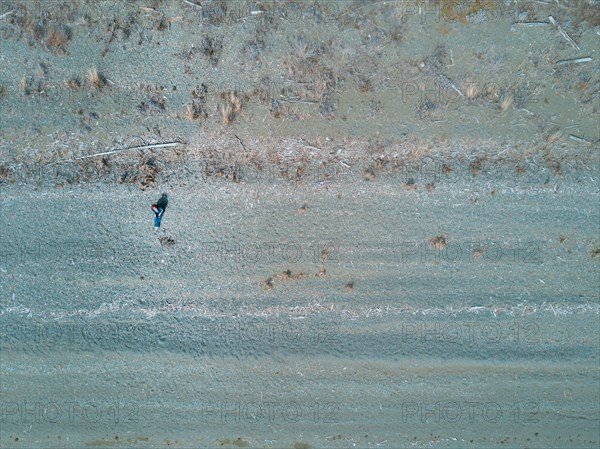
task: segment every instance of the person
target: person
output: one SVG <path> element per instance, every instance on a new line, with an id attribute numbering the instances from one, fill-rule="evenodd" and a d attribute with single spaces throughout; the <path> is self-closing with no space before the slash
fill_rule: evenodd
<path id="1" fill-rule="evenodd" d="M 159 230 L 163 213 L 164 213 L 164 208 L 160 207 L 156 204 L 151 204 L 151 208 L 155 215 L 154 218 L 154 224 L 155 230 Z"/>

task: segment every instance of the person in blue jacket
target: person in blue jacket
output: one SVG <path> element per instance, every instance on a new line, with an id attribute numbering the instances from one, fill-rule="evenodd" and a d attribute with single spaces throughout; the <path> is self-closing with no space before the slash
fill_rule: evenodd
<path id="1" fill-rule="evenodd" d="M 164 208 L 159 206 L 156 204 L 152 204 L 151 206 L 152 210 L 154 213 L 154 224 L 155 230 L 158 230 L 160 227 L 162 216 L 164 212 Z"/>

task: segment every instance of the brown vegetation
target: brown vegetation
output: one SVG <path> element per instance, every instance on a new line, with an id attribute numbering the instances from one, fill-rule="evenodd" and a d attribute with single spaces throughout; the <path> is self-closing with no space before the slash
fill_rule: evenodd
<path id="1" fill-rule="evenodd" d="M 65 54 L 66 52 L 65 47 L 67 43 L 71 38 L 71 32 L 69 28 L 64 26 L 58 26 L 56 27 L 50 27 L 47 32 L 46 37 L 44 41 L 46 46 L 57 54 Z"/>
<path id="2" fill-rule="evenodd" d="M 442 236 L 437 236 L 429 240 L 429 244 L 436 249 L 440 250 L 445 248 L 446 244 L 446 239 Z"/>
<path id="3" fill-rule="evenodd" d="M 185 116 L 192 121 L 209 117 L 206 111 L 204 103 L 197 99 L 192 99 L 191 103 L 186 106 Z"/>
<path id="4" fill-rule="evenodd" d="M 81 88 L 81 82 L 78 76 L 74 76 L 74 77 L 64 81 L 64 84 L 67 89 L 72 90 L 77 90 Z"/>
<path id="5" fill-rule="evenodd" d="M 152 157 L 140 155 L 137 162 L 131 165 L 129 169 L 125 169 L 120 175 L 118 179 L 118 183 L 131 184 L 137 184 L 142 191 L 155 186 L 158 174 L 160 173 L 160 169 L 157 165 L 156 160 Z"/>
<path id="6" fill-rule="evenodd" d="M 88 81 L 90 86 L 95 89 L 100 89 L 104 88 L 107 84 L 107 80 L 105 76 L 95 68 L 89 70 L 87 76 Z"/>
<path id="7" fill-rule="evenodd" d="M 298 208 L 297 212 L 301 214 L 305 214 L 307 212 L 308 208 L 308 204 L 306 203 L 305 203 L 299 208 Z"/>
<path id="8" fill-rule="evenodd" d="M 246 94 L 240 93 L 236 91 L 230 91 L 228 92 L 223 92 L 221 95 L 223 102 L 221 105 L 221 109 L 222 121 L 224 125 L 229 125 L 235 120 L 246 104 L 249 98 Z"/>

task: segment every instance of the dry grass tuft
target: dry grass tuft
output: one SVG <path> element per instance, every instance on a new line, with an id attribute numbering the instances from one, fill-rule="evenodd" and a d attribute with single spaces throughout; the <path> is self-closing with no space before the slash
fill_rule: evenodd
<path id="1" fill-rule="evenodd" d="M 186 109 L 185 114 L 188 120 L 192 121 L 200 119 L 204 119 L 208 117 L 208 113 L 206 112 L 204 103 L 194 98 L 191 103 L 187 105 Z"/>
<path id="2" fill-rule="evenodd" d="M 7 165 L 3 164 L 1 165 L 0 166 L 0 182 L 12 182 L 15 180 L 13 180 L 11 171 Z"/>
<path id="3" fill-rule="evenodd" d="M 581 16 L 581 18 L 577 17 L 576 19 L 577 21 L 582 20 L 587 23 L 591 27 L 595 27 L 600 26 L 600 4 L 596 1 L 589 0 L 584 2 L 574 2 L 574 5 L 577 5 L 576 9 Z"/>
<path id="4" fill-rule="evenodd" d="M 65 88 L 69 90 L 77 90 L 81 88 L 81 82 L 79 77 L 78 76 L 74 76 L 74 77 L 64 81 Z"/>
<path id="5" fill-rule="evenodd" d="M 481 91 L 477 84 L 478 83 L 464 81 L 461 85 L 461 89 L 460 89 L 464 94 L 465 98 L 470 101 L 474 100 L 480 96 L 481 95 Z"/>
<path id="6" fill-rule="evenodd" d="M 404 185 L 404 188 L 407 190 L 416 190 L 417 186 L 416 182 L 415 182 L 414 178 L 410 178 Z"/>
<path id="7" fill-rule="evenodd" d="M 410 149 L 408 155 L 408 160 L 419 160 L 425 157 L 431 153 L 433 149 L 432 145 L 429 143 L 423 143 L 415 146 Z"/>
<path id="8" fill-rule="evenodd" d="M 130 169 L 124 171 L 119 178 L 119 183 L 133 184 L 137 184 L 142 191 L 156 186 L 157 177 L 160 172 L 160 168 L 156 164 L 155 158 L 147 157 L 142 155 L 137 162 L 130 167 Z"/>
<path id="9" fill-rule="evenodd" d="M 514 170 L 516 175 L 522 175 L 526 173 L 526 168 L 522 166 L 516 166 Z"/>
<path id="10" fill-rule="evenodd" d="M 203 55 L 208 59 L 213 66 L 217 67 L 222 51 L 223 47 L 221 38 L 215 38 L 208 36 L 204 36 L 201 41 L 200 50 Z"/>
<path id="11" fill-rule="evenodd" d="M 262 285 L 264 289 L 273 289 L 274 285 L 272 277 L 269 277 L 262 282 Z"/>
<path id="12" fill-rule="evenodd" d="M 483 168 L 484 161 L 480 158 L 479 158 L 474 161 L 469 163 L 469 170 L 472 176 L 474 177 L 478 175 Z"/>
<path id="13" fill-rule="evenodd" d="M 35 78 L 31 76 L 22 78 L 19 82 L 19 89 L 24 95 L 28 96 L 33 94 L 38 95 L 43 95 L 46 91 L 48 85 L 45 78 Z"/>
<path id="14" fill-rule="evenodd" d="M 325 45 L 315 40 L 311 40 L 302 34 L 289 42 L 289 47 L 288 54 L 283 64 L 287 69 L 289 77 L 293 79 L 301 79 L 305 78 L 309 75 L 319 71 L 320 65 L 318 62 L 325 49 Z"/>
<path id="15" fill-rule="evenodd" d="M 563 132 L 559 129 L 557 130 L 552 131 L 554 132 L 549 132 L 546 136 L 546 141 L 548 144 L 552 144 L 556 142 L 561 139 Z"/>
<path id="16" fill-rule="evenodd" d="M 502 113 L 503 112 L 507 111 L 510 106 L 512 105 L 514 100 L 512 96 L 506 96 L 500 101 L 499 105 L 499 109 Z"/>
<path id="17" fill-rule="evenodd" d="M 224 125 L 229 125 L 235 120 L 246 104 L 248 100 L 248 96 L 246 94 L 240 93 L 236 91 L 231 91 L 227 92 L 223 92 L 221 95 L 222 100 L 224 101 L 221 106 L 222 121 Z"/>
<path id="18" fill-rule="evenodd" d="M 446 239 L 442 236 L 437 236 L 429 240 L 429 244 L 436 249 L 440 250 L 445 248 L 446 244 Z"/>
<path id="19" fill-rule="evenodd" d="M 19 90 L 26 94 L 27 96 L 29 93 L 29 87 L 31 83 L 30 78 L 24 78 L 26 77 L 22 78 L 21 78 L 19 82 Z"/>
<path id="20" fill-rule="evenodd" d="M 222 122 L 224 125 L 228 125 L 232 123 L 235 117 L 234 111 L 233 110 L 230 104 L 226 103 L 221 105 L 221 108 Z"/>
<path id="21" fill-rule="evenodd" d="M 104 88 L 107 84 L 107 80 L 105 76 L 94 67 L 93 69 L 89 70 L 87 76 L 88 81 L 90 86 L 95 89 L 100 89 Z"/>
<path id="22" fill-rule="evenodd" d="M 100 157 L 102 158 L 96 158 L 94 161 L 94 167 L 95 171 L 98 175 L 102 175 L 109 174 L 111 171 L 112 167 L 112 163 L 109 158 L 105 157 Z"/>
<path id="23" fill-rule="evenodd" d="M 152 84 L 147 84 L 139 83 L 137 87 L 138 90 L 146 92 L 147 96 L 147 101 L 141 101 L 137 107 L 140 112 L 144 113 L 153 112 L 160 113 L 166 111 L 167 107 L 167 98 L 164 94 L 164 86 L 159 86 Z"/>
<path id="24" fill-rule="evenodd" d="M 274 289 L 274 281 L 276 280 L 283 283 L 288 282 L 294 280 L 299 280 L 307 277 L 307 274 L 303 272 L 293 273 L 289 269 L 281 273 L 273 276 L 269 276 L 267 279 L 262 282 L 263 288 L 268 289 Z M 324 275 L 324 269 L 322 269 L 323 273 Z"/>
<path id="25" fill-rule="evenodd" d="M 289 269 L 275 276 L 276 279 L 281 281 L 283 282 L 287 282 L 293 280 L 298 280 L 303 278 L 306 277 L 306 274 L 302 272 L 296 273 L 292 273 Z"/>
<path id="26" fill-rule="evenodd" d="M 51 27 L 48 31 L 45 40 L 45 45 L 57 54 L 65 54 L 66 52 L 65 47 L 67 43 L 71 38 L 71 32 L 69 28 L 62 26 L 60 27 Z"/>
<path id="27" fill-rule="evenodd" d="M 376 178 L 376 174 L 374 169 L 373 168 L 370 168 L 366 169 L 363 175 L 363 179 L 367 181 L 374 181 Z"/>

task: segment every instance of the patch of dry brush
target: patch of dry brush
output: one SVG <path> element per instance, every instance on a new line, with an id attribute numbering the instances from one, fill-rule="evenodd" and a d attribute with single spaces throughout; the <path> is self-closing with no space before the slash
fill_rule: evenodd
<path id="1" fill-rule="evenodd" d="M 230 91 L 221 93 L 221 98 L 223 102 L 221 105 L 221 114 L 223 125 L 229 125 L 236 119 L 247 103 L 249 99 L 246 94 L 235 91 Z"/>

